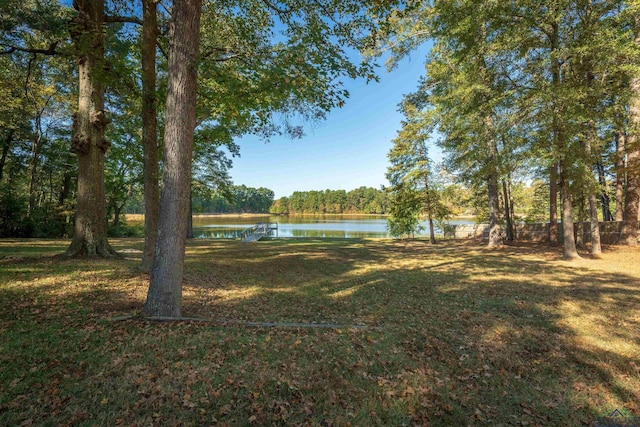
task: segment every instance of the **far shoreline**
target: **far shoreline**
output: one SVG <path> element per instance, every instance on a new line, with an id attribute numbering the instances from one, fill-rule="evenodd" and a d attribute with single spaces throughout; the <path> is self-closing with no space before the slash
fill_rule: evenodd
<path id="1" fill-rule="evenodd" d="M 263 213 L 206 213 L 202 214 L 194 214 L 192 218 L 247 218 L 273 216 L 274 217 L 283 217 L 326 216 L 339 216 L 343 217 L 356 216 L 383 217 L 388 217 L 389 214 L 350 213 L 301 213 L 285 214 Z M 144 221 L 144 214 L 124 214 L 125 220 Z M 475 217 L 471 215 L 459 215 L 448 219 L 451 220 L 475 220 Z M 425 220 L 428 218 L 420 216 Z"/>

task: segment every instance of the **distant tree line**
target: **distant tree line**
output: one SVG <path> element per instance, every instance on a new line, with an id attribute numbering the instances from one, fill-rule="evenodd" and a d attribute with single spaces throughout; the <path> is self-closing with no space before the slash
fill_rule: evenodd
<path id="1" fill-rule="evenodd" d="M 274 200 L 274 191 L 263 187 L 258 188 L 248 187 L 244 185 L 233 185 L 225 192 L 219 190 L 207 191 L 192 195 L 192 201 L 193 213 L 197 214 L 202 213 L 269 213 L 269 210 Z"/>
<path id="2" fill-rule="evenodd" d="M 262 187 L 258 188 L 248 187 L 244 185 L 231 185 L 227 187 L 217 187 L 212 189 L 200 182 L 194 182 L 192 185 L 192 214 L 226 213 L 263 213 L 267 214 L 274 201 L 274 191 Z M 138 194 L 127 203 L 125 212 L 131 214 L 140 214 L 144 213 L 144 202 L 141 194 Z"/>
<path id="3" fill-rule="evenodd" d="M 350 191 L 340 190 L 308 191 L 297 191 L 288 197 L 283 197 L 275 201 L 271 207 L 270 212 L 274 214 L 337 214 L 350 213 L 373 214 L 386 214 L 390 206 L 390 200 L 388 194 L 382 190 L 364 186 Z"/>
<path id="4" fill-rule="evenodd" d="M 275 214 L 373 214 L 386 215 L 392 213 L 392 195 L 389 188 L 379 189 L 364 186 L 350 191 L 340 190 L 297 191 L 288 197 L 282 197 L 272 202 L 268 212 Z M 478 222 L 488 222 L 489 218 L 487 195 L 482 188 L 468 187 L 452 181 L 452 177 L 434 177 L 433 184 L 439 193 L 440 201 L 449 213 L 448 217 L 472 217 Z M 517 222 L 545 222 L 549 207 L 548 192 L 548 186 L 543 180 L 536 180 L 528 185 L 514 182 L 512 196 L 518 209 L 513 213 Z M 199 196 L 194 196 L 194 212 L 220 213 L 229 212 L 243 212 L 241 209 L 224 210 L 227 202 L 219 192 L 212 191 L 208 204 L 199 204 Z M 263 213 L 268 211 L 262 210 L 246 210 L 245 212 Z M 248 192 L 264 190 L 247 188 Z"/>

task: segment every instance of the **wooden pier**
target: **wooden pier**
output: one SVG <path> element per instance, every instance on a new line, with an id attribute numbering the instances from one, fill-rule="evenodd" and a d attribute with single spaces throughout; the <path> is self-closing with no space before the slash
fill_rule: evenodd
<path id="1" fill-rule="evenodd" d="M 258 241 L 265 237 L 271 237 L 274 230 L 277 238 L 278 223 L 257 223 L 257 224 L 244 230 L 241 234 L 240 237 L 243 242 L 253 242 Z"/>

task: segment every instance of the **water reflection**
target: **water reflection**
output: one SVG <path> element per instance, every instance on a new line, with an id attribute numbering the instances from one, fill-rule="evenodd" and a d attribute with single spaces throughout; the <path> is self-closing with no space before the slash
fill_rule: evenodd
<path id="1" fill-rule="evenodd" d="M 386 238 L 390 237 L 386 227 L 386 217 L 380 216 L 337 215 L 327 216 L 316 215 L 294 216 L 213 216 L 196 216 L 193 220 L 193 229 L 195 238 L 226 239 L 239 239 L 243 230 L 260 222 L 271 222 L 278 223 L 277 237 L 340 238 Z M 451 224 L 473 223 L 467 220 L 451 220 Z M 423 225 L 426 229 L 421 233 L 427 236 L 428 230 L 426 221 Z M 441 234 L 440 230 L 435 231 Z M 273 233 L 275 238 L 277 233 Z"/>
<path id="2" fill-rule="evenodd" d="M 226 228 L 222 229 L 202 228 L 198 228 L 194 227 L 193 231 L 195 239 L 196 238 L 221 239 L 239 239 L 243 229 L 232 229 Z"/>

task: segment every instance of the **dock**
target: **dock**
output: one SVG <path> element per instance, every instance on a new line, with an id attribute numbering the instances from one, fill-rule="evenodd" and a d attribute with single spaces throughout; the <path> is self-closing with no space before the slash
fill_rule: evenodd
<path id="1" fill-rule="evenodd" d="M 258 241 L 266 237 L 271 237 L 274 231 L 277 238 L 278 227 L 278 223 L 258 223 L 242 231 L 240 238 L 243 242 L 253 242 Z"/>

